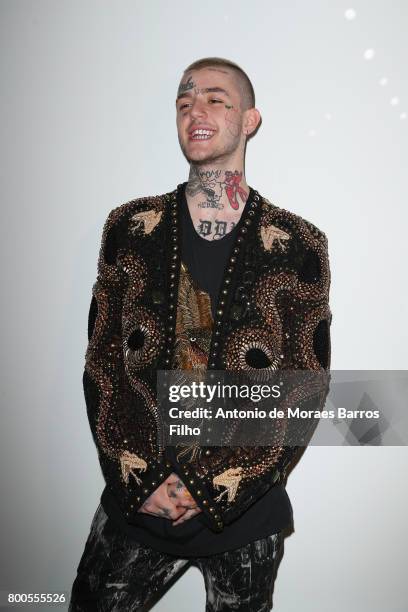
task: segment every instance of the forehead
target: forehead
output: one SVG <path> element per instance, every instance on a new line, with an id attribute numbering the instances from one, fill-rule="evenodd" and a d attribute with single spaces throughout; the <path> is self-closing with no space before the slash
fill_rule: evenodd
<path id="1" fill-rule="evenodd" d="M 234 97 L 238 94 L 237 87 L 233 74 L 227 68 L 214 66 L 214 67 L 202 68 L 198 70 L 192 70 L 185 73 L 181 79 L 178 90 L 178 96 L 183 95 L 183 93 L 194 94 L 196 89 L 204 89 L 221 88 L 226 90 L 231 97 Z"/>

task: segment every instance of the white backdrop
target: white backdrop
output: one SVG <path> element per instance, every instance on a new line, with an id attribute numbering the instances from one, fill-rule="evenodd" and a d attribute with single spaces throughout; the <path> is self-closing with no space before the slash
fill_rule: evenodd
<path id="1" fill-rule="evenodd" d="M 406 79 L 408 6 L 403 0 L 358 0 L 349 4 L 336 0 L 284 1 L 248 0 L 193 2 L 180 1 L 1 0 L 1 114 L 3 151 L 1 160 L 3 280 L 2 483 L 1 547 L 3 555 L 0 591 L 69 591 L 103 484 L 87 420 L 81 380 L 86 346 L 87 317 L 103 222 L 112 208 L 135 197 L 169 192 L 188 177 L 188 167 L 178 147 L 174 103 L 177 85 L 184 67 L 200 57 L 215 55 L 233 59 L 247 71 L 253 82 L 264 125 L 247 148 L 246 181 L 271 201 L 312 221 L 328 235 L 332 278 L 332 369 L 408 369 L 406 268 L 408 84 Z M 309 448 L 287 482 L 295 517 L 295 533 L 286 541 L 273 601 L 278 612 L 335 612 L 403 612 L 407 601 L 407 448 L 315 448 Z M 204 585 L 198 570 L 191 568 L 153 610 L 160 612 L 204 610 Z"/>

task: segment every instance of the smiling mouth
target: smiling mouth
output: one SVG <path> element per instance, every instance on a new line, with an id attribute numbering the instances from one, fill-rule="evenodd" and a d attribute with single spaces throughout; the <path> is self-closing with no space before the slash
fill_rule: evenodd
<path id="1" fill-rule="evenodd" d="M 199 129 L 195 130 L 189 134 L 189 139 L 195 141 L 207 140 L 211 139 L 215 132 L 215 131 L 203 129 Z"/>

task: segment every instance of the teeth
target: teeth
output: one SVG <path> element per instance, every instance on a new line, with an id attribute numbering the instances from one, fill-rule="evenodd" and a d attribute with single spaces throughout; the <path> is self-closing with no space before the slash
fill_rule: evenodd
<path id="1" fill-rule="evenodd" d="M 213 131 L 205 130 L 203 129 L 193 130 L 192 135 L 194 137 L 198 136 L 202 137 L 200 139 L 211 137 L 213 133 Z"/>

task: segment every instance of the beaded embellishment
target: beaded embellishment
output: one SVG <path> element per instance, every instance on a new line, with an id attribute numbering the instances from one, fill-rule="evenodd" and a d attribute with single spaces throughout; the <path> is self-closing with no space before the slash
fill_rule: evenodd
<path id="1" fill-rule="evenodd" d="M 147 463 L 142 459 L 135 454 L 128 451 L 124 451 L 120 458 L 122 477 L 125 483 L 128 484 L 129 480 L 130 473 L 135 479 L 138 484 L 142 484 L 142 480 L 135 474 L 133 470 L 137 469 L 141 471 L 146 471 L 147 467 Z"/>
<path id="2" fill-rule="evenodd" d="M 265 250 L 270 251 L 273 247 L 276 239 L 277 244 L 283 252 L 286 249 L 287 245 L 282 241 L 286 241 L 290 239 L 290 235 L 284 231 L 272 225 L 270 225 L 261 228 L 261 236 Z"/>
<path id="3" fill-rule="evenodd" d="M 223 492 L 215 498 L 215 501 L 219 501 L 226 493 L 227 495 L 228 502 L 232 502 L 236 495 L 238 488 L 239 483 L 242 477 L 241 474 L 242 470 L 241 466 L 237 468 L 231 468 L 227 470 L 221 474 L 213 478 L 213 484 L 216 489 L 219 489 L 221 486 L 226 488 Z"/>
<path id="4" fill-rule="evenodd" d="M 162 215 L 162 211 L 149 210 L 145 211 L 139 212 L 133 215 L 130 220 L 134 222 L 134 225 L 130 229 L 134 232 L 142 226 L 144 234 L 150 234 L 155 228 L 160 221 Z"/>

